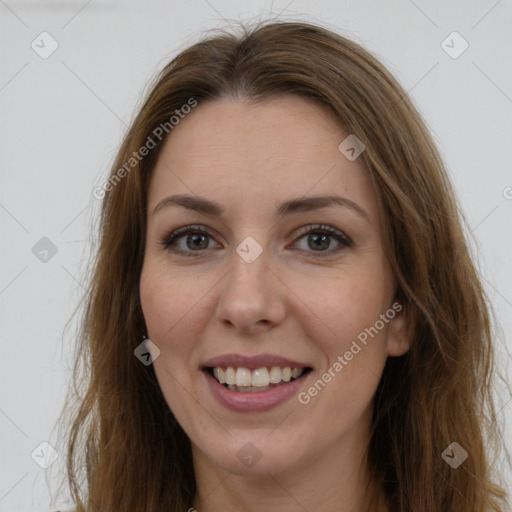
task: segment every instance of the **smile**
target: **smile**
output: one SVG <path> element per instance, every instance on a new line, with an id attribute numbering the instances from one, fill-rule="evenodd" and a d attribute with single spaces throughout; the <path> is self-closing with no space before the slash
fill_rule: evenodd
<path id="1" fill-rule="evenodd" d="M 205 383 L 209 391 L 220 405 L 232 411 L 241 413 L 260 412 L 272 409 L 282 404 L 298 394 L 302 388 L 306 385 L 305 381 L 313 374 L 313 368 L 303 363 L 278 356 L 267 354 L 255 356 L 248 356 L 236 354 L 230 354 L 213 358 L 206 361 L 201 365 L 200 369 L 205 377 Z"/>
<path id="2" fill-rule="evenodd" d="M 208 368 L 209 373 L 221 384 L 228 389 L 232 391 L 253 393 L 271 390 L 275 387 L 299 378 L 310 370 L 309 368 L 285 367 L 274 366 L 257 368 L 252 370 L 248 368 L 228 366 L 228 367 L 217 366 L 212 368 Z"/>

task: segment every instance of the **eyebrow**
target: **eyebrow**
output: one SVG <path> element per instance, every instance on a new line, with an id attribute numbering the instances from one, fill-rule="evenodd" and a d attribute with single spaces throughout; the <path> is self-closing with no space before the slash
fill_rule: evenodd
<path id="1" fill-rule="evenodd" d="M 347 198 L 334 195 L 326 196 L 311 196 L 293 199 L 282 202 L 275 211 L 275 216 L 280 217 L 299 212 L 310 211 L 335 205 L 343 206 L 350 209 L 370 222 L 367 212 L 356 203 Z M 216 216 L 221 216 L 226 212 L 220 204 L 198 196 L 186 195 L 180 194 L 170 196 L 163 199 L 157 204 L 152 213 L 154 215 L 163 209 L 172 206 L 178 206 L 207 215 Z"/>

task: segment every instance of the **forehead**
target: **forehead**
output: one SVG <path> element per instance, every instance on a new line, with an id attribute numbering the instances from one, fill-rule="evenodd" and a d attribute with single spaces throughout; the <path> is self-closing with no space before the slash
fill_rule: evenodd
<path id="1" fill-rule="evenodd" d="M 288 197 L 325 194 L 334 192 L 351 196 L 351 200 L 363 202 L 369 208 L 374 200 L 370 177 L 360 158 L 350 162 L 337 148 L 348 135 L 335 117 L 327 108 L 299 97 L 290 95 L 255 104 L 242 100 L 225 98 L 200 104 L 174 128 L 161 151 L 153 173 L 149 199 L 150 207 L 170 193 L 190 193 L 212 197 L 224 201 L 245 199 L 247 205 L 251 199 L 274 203 Z"/>

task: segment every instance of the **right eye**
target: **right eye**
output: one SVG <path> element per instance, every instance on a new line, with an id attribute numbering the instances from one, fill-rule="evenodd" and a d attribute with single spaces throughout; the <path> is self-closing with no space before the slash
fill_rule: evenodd
<path id="1" fill-rule="evenodd" d="M 209 248 L 210 242 L 213 239 L 208 231 L 201 226 L 194 225 L 180 228 L 168 234 L 160 241 L 160 245 L 164 248 L 178 254 L 181 254 L 187 257 L 193 257 L 202 256 L 201 252 Z"/>

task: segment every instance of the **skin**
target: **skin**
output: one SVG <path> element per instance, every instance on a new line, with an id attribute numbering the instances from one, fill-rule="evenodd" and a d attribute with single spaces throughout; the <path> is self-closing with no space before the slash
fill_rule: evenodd
<path id="1" fill-rule="evenodd" d="M 245 100 L 226 98 L 198 105 L 173 131 L 161 151 L 152 178 L 148 199 L 147 240 L 139 293 L 150 340 L 162 351 L 153 364 L 164 398 L 191 440 L 198 492 L 193 506 L 199 511 L 272 510 L 365 511 L 363 479 L 367 472 L 363 454 L 369 439 L 372 401 L 387 357 L 401 356 L 411 347 L 403 311 L 390 320 L 346 366 L 305 406 L 295 397 L 272 410 L 256 413 L 237 413 L 224 408 L 213 398 L 199 367 L 210 357 L 231 353 L 250 355 L 268 353 L 305 362 L 314 369 L 305 379 L 301 391 L 306 390 L 345 353 L 363 330 L 373 325 L 395 303 L 396 282 L 384 253 L 382 231 L 375 193 L 361 158 L 350 162 L 337 148 L 348 135 L 326 108 L 290 95 L 255 105 Z M 315 210 L 292 213 L 283 218 L 274 217 L 276 206 L 287 199 L 334 194 L 350 199 L 366 212 L 367 218 L 348 207 L 334 205 Z M 191 194 L 213 200 L 226 209 L 222 217 L 203 214 L 171 205 L 151 214 L 159 201 L 173 194 Z M 175 253 L 160 244 L 169 232 L 190 224 L 202 226 L 210 231 L 198 252 L 184 234 L 178 244 L 193 257 Z M 347 248 L 331 237 L 317 249 L 311 241 L 319 233 L 301 234 L 298 229 L 317 224 L 332 226 L 353 240 Z M 249 264 L 235 250 L 248 235 L 254 238 L 262 248 L 261 256 Z M 261 457 L 253 467 L 245 467 L 236 455 L 248 441 L 257 447 Z"/>

